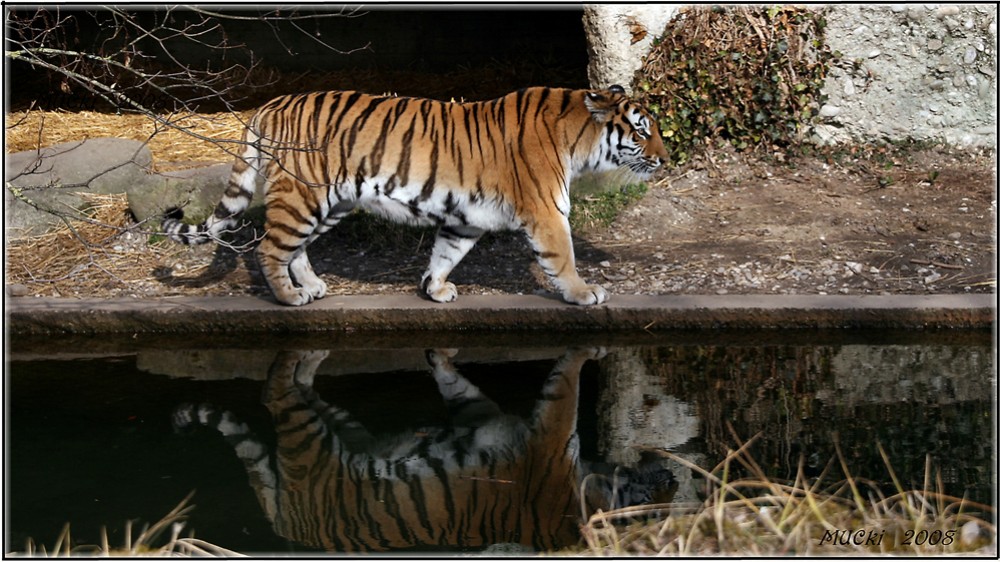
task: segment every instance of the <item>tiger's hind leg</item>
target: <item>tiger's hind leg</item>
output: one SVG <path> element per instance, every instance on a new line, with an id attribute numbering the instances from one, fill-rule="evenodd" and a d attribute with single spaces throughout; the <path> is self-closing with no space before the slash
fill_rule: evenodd
<path id="1" fill-rule="evenodd" d="M 432 300 L 443 303 L 453 301 L 457 296 L 457 289 L 453 283 L 447 281 L 448 276 L 454 268 L 471 249 L 482 235 L 484 231 L 478 228 L 457 226 L 442 226 L 437 233 L 431 259 L 427 270 L 422 277 L 420 285 L 422 291 Z"/>
<path id="2" fill-rule="evenodd" d="M 305 412 L 310 424 L 314 424 L 316 433 L 326 435 L 330 432 L 335 436 L 333 443 L 338 443 L 351 451 L 358 452 L 366 451 L 375 440 L 364 426 L 351 417 L 347 411 L 325 402 L 313 388 L 313 381 L 320 364 L 329 356 L 329 351 L 317 350 L 315 351 L 284 351 L 279 353 L 269 369 L 268 377 L 262 401 L 277 419 L 288 419 L 292 412 Z M 294 423 L 302 423 L 307 418 L 301 418 Z"/>
<path id="3" fill-rule="evenodd" d="M 298 307 L 326 294 L 326 286 L 315 274 L 309 264 L 305 248 L 316 227 L 315 218 L 301 196 L 295 196 L 294 191 L 297 186 L 288 180 L 289 187 L 277 181 L 269 187 L 265 224 L 265 233 L 257 249 L 258 265 L 272 293 L 280 303 Z M 297 284 L 293 282 L 292 275 L 296 275 Z M 283 197 L 276 195 L 282 192 L 287 195 Z"/>
<path id="4" fill-rule="evenodd" d="M 323 212 L 325 202 L 316 199 L 316 190 L 286 177 L 269 184 L 264 237 L 257 249 L 258 263 L 267 283 L 275 297 L 281 303 L 293 306 L 303 305 L 325 296 L 328 290 L 327 284 L 316 275 L 311 265 L 305 248 L 320 235 L 339 222 L 354 207 L 350 204 L 337 204 L 328 212 Z"/>

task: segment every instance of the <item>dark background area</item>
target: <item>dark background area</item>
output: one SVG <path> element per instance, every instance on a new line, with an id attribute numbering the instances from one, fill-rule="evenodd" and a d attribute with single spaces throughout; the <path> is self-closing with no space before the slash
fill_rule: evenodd
<path id="1" fill-rule="evenodd" d="M 275 95 L 320 89 L 359 89 L 376 93 L 390 92 L 440 98 L 489 99 L 519 88 L 534 85 L 587 87 L 588 53 L 580 6 L 512 10 L 500 7 L 479 9 L 436 6 L 415 8 L 377 7 L 335 17 L 260 21 L 261 14 L 274 15 L 270 8 L 239 10 L 216 6 L 207 8 L 222 15 L 203 25 L 206 13 L 180 9 L 132 7 L 136 22 L 147 28 L 162 24 L 198 32 L 197 40 L 181 36 L 162 42 L 146 40 L 140 44 L 146 67 L 174 73 L 182 64 L 199 70 L 256 65 L 250 79 L 262 90 L 241 103 L 239 108 L 252 107 Z M 84 88 L 71 84 L 72 93 L 60 86 L 64 78 L 17 61 L 9 65 L 9 109 L 23 109 L 33 102 L 45 109 L 103 109 Z M 93 53 L 112 52 L 121 41 L 134 39 L 114 31 L 119 28 L 112 13 L 63 7 L 57 14 L 65 19 L 61 33 L 74 49 Z M 299 10 L 298 16 L 336 13 Z M 230 47 L 225 49 L 206 47 L 223 42 Z M 24 14 L 34 13 L 34 8 L 16 8 Z"/>

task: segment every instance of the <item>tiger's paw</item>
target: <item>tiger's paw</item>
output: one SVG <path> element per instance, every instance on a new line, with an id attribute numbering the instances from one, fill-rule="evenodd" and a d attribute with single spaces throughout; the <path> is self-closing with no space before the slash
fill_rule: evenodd
<path id="1" fill-rule="evenodd" d="M 424 283 L 424 293 L 433 301 L 441 303 L 453 302 L 457 297 L 457 288 L 452 282 L 446 282 L 436 286 L 431 283 Z"/>
<path id="2" fill-rule="evenodd" d="M 295 287 L 295 288 L 283 291 L 279 293 L 275 290 L 275 298 L 282 304 L 290 306 L 300 306 L 311 303 L 315 297 L 308 289 L 300 287 Z"/>
<path id="3" fill-rule="evenodd" d="M 459 349 L 449 348 L 440 348 L 436 349 L 430 349 L 425 352 L 426 359 L 430 366 L 437 368 L 446 368 L 451 366 L 450 359 L 457 355 Z"/>
<path id="4" fill-rule="evenodd" d="M 564 292 L 563 297 L 565 301 L 573 304 L 584 305 L 592 305 L 604 303 L 608 300 L 608 293 L 600 285 L 584 285 L 576 289 L 569 289 Z"/>
<path id="5" fill-rule="evenodd" d="M 327 293 L 328 289 L 328 285 L 314 273 L 307 259 L 301 258 L 292 262 L 289 268 L 289 272 L 299 286 L 310 294 L 313 299 L 319 299 L 324 297 Z"/>
<path id="6" fill-rule="evenodd" d="M 313 299 L 320 299 L 327 295 L 328 285 L 323 281 L 315 276 L 307 282 L 309 283 L 303 283 L 303 288 L 311 295 Z"/>

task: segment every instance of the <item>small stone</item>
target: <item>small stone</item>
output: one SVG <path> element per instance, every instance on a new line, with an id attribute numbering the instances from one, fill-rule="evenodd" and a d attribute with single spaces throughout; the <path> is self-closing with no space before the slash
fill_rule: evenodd
<path id="1" fill-rule="evenodd" d="M 831 118 L 837 116 L 841 112 L 841 108 L 837 106 L 830 104 L 826 104 L 821 107 L 819 112 L 819 116 L 825 118 Z"/>
<path id="2" fill-rule="evenodd" d="M 608 261 L 607 260 L 599 262 L 599 265 L 602 267 L 607 268 L 611 267 L 611 263 Z"/>
<path id="3" fill-rule="evenodd" d="M 980 539 L 980 527 L 975 521 L 969 521 L 960 528 L 960 541 L 963 546 L 972 546 Z"/>
<path id="4" fill-rule="evenodd" d="M 934 51 L 940 49 L 943 45 L 942 41 L 938 39 L 932 39 L 928 41 L 927 46 L 929 50 Z"/>
<path id="5" fill-rule="evenodd" d="M 948 238 L 954 240 L 959 240 L 961 237 L 961 232 L 957 232 L 948 233 Z"/>
<path id="6" fill-rule="evenodd" d="M 870 51 L 868 55 L 868 58 L 874 58 L 878 57 L 881 53 L 881 51 L 877 49 Z"/>
<path id="7" fill-rule="evenodd" d="M 960 13 L 960 7 L 953 5 L 939 6 L 936 11 L 936 16 L 939 18 L 943 18 L 956 15 Z"/>
<path id="8" fill-rule="evenodd" d="M 20 297 L 27 296 L 30 292 L 29 288 L 26 285 L 18 283 L 6 285 L 6 292 L 8 296 L 15 297 Z"/>
<path id="9" fill-rule="evenodd" d="M 941 274 L 937 272 L 933 272 L 923 280 L 925 284 L 930 285 L 934 283 L 942 278 Z"/>
<path id="10" fill-rule="evenodd" d="M 977 52 L 975 48 L 971 47 L 966 49 L 963 60 L 965 64 L 971 64 L 975 61 L 977 56 Z"/>

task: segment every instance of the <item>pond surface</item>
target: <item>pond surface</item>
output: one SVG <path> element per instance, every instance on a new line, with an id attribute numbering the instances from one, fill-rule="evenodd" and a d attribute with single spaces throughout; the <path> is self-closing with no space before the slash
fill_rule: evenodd
<path id="1" fill-rule="evenodd" d="M 808 476 L 817 476 L 841 448 L 853 474 L 894 490 L 876 445 L 881 443 L 904 487 L 922 488 L 927 454 L 940 470 L 946 493 L 993 505 L 995 361 L 990 333 L 814 334 L 733 334 L 705 332 L 690 334 L 488 336 L 405 334 L 391 339 L 364 337 L 177 338 L 110 340 L 11 341 L 5 375 L 6 423 L 5 552 L 23 551 L 27 537 L 50 548 L 68 521 L 76 544 L 98 544 L 102 525 L 112 546 L 123 544 L 124 521 L 155 522 L 195 490 L 187 528 L 211 543 L 244 553 L 423 551 L 474 551 L 497 546 L 543 550 L 573 546 L 581 512 L 643 502 L 698 501 L 705 482 L 688 468 L 651 450 L 665 450 L 708 470 L 754 435 L 751 454 L 772 478 L 794 478 L 801 458 Z"/>

